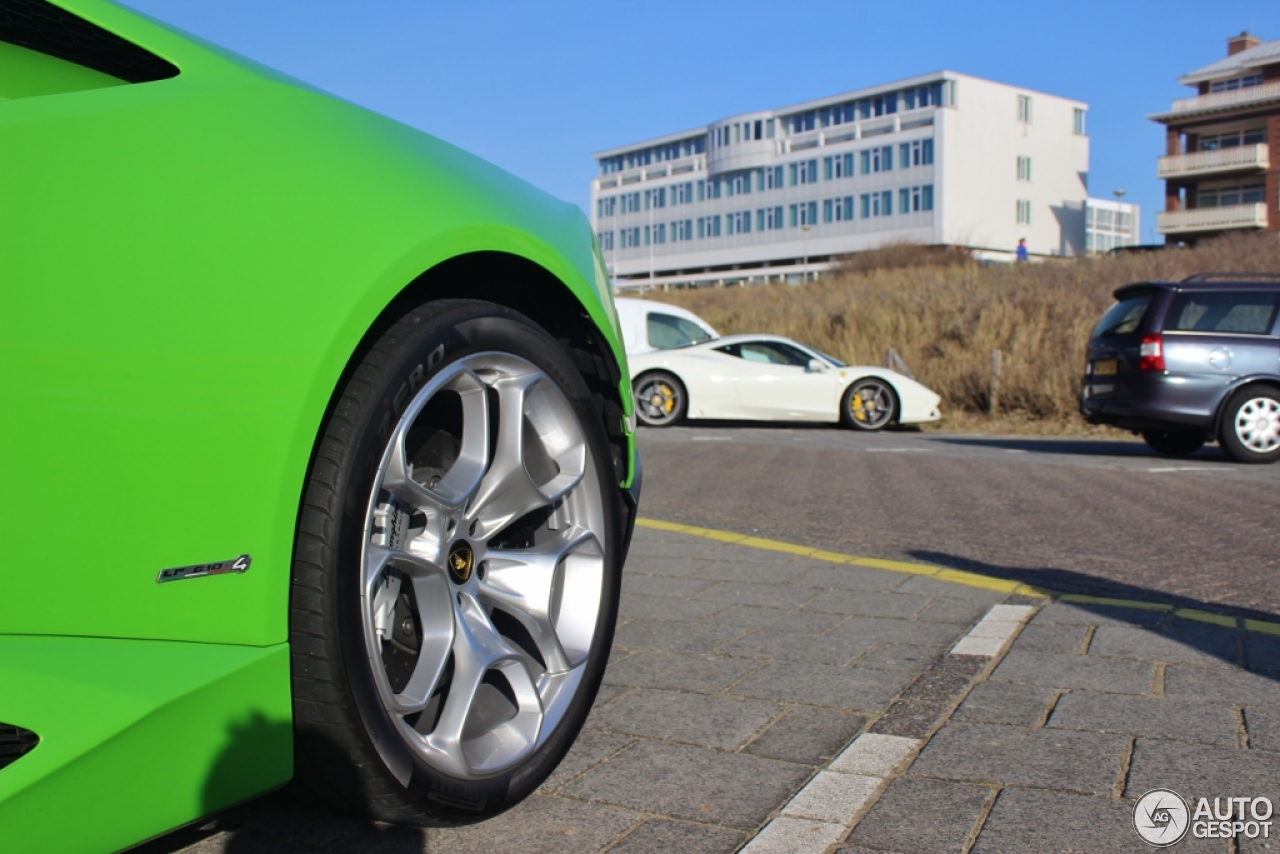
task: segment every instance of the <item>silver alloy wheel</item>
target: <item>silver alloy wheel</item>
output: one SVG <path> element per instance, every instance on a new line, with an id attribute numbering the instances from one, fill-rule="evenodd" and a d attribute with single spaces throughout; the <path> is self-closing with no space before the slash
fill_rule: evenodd
<path id="1" fill-rule="evenodd" d="M 887 385 L 876 380 L 866 380 L 857 384 L 848 397 L 849 415 L 855 427 L 871 430 L 879 429 L 887 424 L 894 414 L 894 397 Z"/>
<path id="2" fill-rule="evenodd" d="M 446 366 L 417 392 L 392 431 L 369 499 L 362 559 L 361 613 L 368 657 L 383 707 L 407 744 L 433 768 L 460 779 L 482 779 L 511 768 L 547 742 L 578 690 L 598 624 L 605 570 L 605 523 L 602 487 L 586 437 L 569 400 L 553 380 L 528 361 L 507 353 L 485 352 Z"/>
<path id="3" fill-rule="evenodd" d="M 1258 397 L 1246 401 L 1236 412 L 1234 423 L 1235 434 L 1243 446 L 1256 453 L 1265 454 L 1273 452 L 1280 448 L 1280 402 L 1268 397 Z"/>
<path id="4" fill-rule="evenodd" d="M 652 426 L 659 426 L 675 420 L 682 412 L 679 389 L 660 374 L 644 378 L 643 382 L 636 390 L 635 394 L 638 413 L 643 423 Z"/>

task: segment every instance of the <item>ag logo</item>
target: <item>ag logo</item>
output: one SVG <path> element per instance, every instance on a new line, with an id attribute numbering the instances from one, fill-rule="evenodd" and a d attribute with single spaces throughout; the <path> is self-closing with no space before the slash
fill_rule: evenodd
<path id="1" fill-rule="evenodd" d="M 461 584 L 466 582 L 471 577 L 473 566 L 473 552 L 470 546 L 463 542 L 458 542 L 451 550 L 447 559 L 449 572 L 455 582 Z"/>
<path id="2" fill-rule="evenodd" d="M 1172 790 L 1157 789 L 1148 792 L 1139 799 L 1134 809 L 1133 819 L 1135 828 L 1142 839 L 1153 847 L 1168 847 L 1178 842 L 1186 835 L 1189 825 L 1189 809 L 1184 799 Z"/>

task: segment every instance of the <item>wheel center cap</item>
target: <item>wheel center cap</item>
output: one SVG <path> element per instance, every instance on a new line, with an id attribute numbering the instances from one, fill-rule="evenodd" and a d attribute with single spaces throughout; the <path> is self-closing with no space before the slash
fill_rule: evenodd
<path id="1" fill-rule="evenodd" d="M 463 584 L 467 582 L 473 573 L 474 554 L 470 545 L 463 541 L 459 541 L 450 549 L 447 559 L 448 572 L 452 580 L 457 584 Z"/>

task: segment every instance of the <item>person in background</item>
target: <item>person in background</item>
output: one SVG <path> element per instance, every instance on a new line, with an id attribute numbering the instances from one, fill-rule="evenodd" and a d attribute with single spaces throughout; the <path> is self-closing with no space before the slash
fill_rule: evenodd
<path id="1" fill-rule="evenodd" d="M 1028 250 L 1025 238 L 1020 238 L 1016 250 L 1016 258 L 1018 262 L 1026 262 L 1028 259 Z"/>

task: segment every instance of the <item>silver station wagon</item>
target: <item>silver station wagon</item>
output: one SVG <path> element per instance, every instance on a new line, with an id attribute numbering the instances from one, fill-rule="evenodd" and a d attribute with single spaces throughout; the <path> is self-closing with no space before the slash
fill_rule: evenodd
<path id="1" fill-rule="evenodd" d="M 1240 462 L 1260 463 L 1280 460 L 1280 291 L 1280 275 L 1199 274 L 1177 283 L 1145 282 L 1127 285 L 1115 291 L 1116 301 L 1093 330 L 1089 343 L 1080 410 L 1089 423 L 1106 424 L 1140 433 L 1151 448 L 1167 456 L 1187 456 L 1209 441 L 1216 441 L 1228 456 Z"/>

